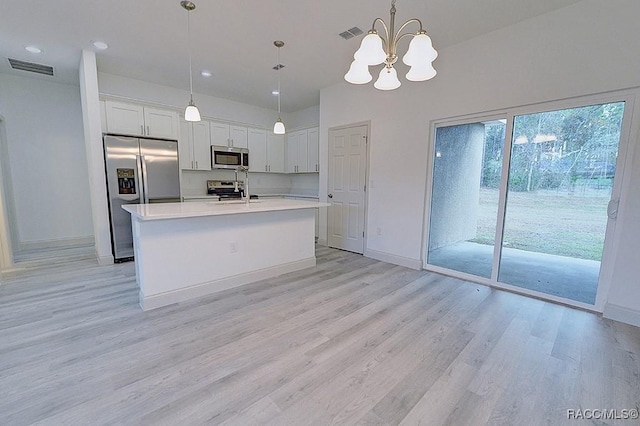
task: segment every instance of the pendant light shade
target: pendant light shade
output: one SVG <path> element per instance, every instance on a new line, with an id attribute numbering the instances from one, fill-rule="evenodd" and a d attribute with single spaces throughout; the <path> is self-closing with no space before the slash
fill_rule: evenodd
<path id="1" fill-rule="evenodd" d="M 374 88 L 381 90 L 393 90 L 401 86 L 401 83 L 398 78 L 395 68 L 387 66 L 385 66 L 380 72 L 379 76 L 377 80 L 374 84 Z"/>
<path id="2" fill-rule="evenodd" d="M 367 64 L 359 61 L 358 60 L 354 60 L 351 65 L 349 70 L 344 77 L 347 82 L 354 84 L 364 84 L 368 83 L 373 79 L 369 71 Z"/>
<path id="3" fill-rule="evenodd" d="M 191 47 L 190 44 L 190 12 L 196 8 L 195 4 L 190 1 L 184 0 L 179 3 L 187 11 L 188 17 L 187 31 L 189 59 L 189 67 L 190 89 L 190 101 L 188 105 L 185 109 L 184 117 L 186 121 L 195 122 L 201 121 L 200 113 L 193 101 L 193 92 L 192 69 Z"/>
<path id="4" fill-rule="evenodd" d="M 185 115 L 185 119 L 186 121 L 195 122 L 201 121 L 201 117 L 198 109 L 193 102 L 194 101 L 190 101 L 189 105 L 186 107 L 184 115 Z"/>
<path id="5" fill-rule="evenodd" d="M 281 120 L 281 118 L 278 118 L 274 125 L 273 133 L 278 135 L 285 134 L 285 128 L 284 124 Z"/>
<path id="6" fill-rule="evenodd" d="M 277 63 L 275 68 L 278 74 L 278 88 L 277 92 L 278 100 L 278 118 L 274 124 L 273 133 L 280 135 L 285 134 L 285 127 L 280 115 L 281 115 L 281 90 L 280 71 L 283 66 L 280 62 L 280 48 L 284 46 L 284 42 L 278 40 L 273 42 L 277 49 Z"/>

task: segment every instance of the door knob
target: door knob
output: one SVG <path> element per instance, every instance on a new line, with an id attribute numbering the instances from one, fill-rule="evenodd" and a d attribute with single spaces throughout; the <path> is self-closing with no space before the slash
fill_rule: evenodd
<path id="1" fill-rule="evenodd" d="M 328 195 L 329 198 L 333 198 L 333 195 L 332 194 L 328 194 Z"/>

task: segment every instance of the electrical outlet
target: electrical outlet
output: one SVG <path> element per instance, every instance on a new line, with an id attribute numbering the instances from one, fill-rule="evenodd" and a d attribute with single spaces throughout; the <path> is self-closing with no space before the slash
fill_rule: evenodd
<path id="1" fill-rule="evenodd" d="M 238 251 L 238 246 L 236 242 L 231 242 L 229 246 L 230 249 L 230 253 L 237 253 Z"/>
<path id="2" fill-rule="evenodd" d="M 377 230 L 377 235 L 380 236 L 382 235 L 382 231 L 380 227 L 378 227 Z"/>

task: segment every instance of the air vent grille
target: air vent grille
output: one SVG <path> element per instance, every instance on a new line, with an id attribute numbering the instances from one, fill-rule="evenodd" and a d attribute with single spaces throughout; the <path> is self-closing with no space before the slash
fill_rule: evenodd
<path id="1" fill-rule="evenodd" d="M 285 67 L 283 64 L 278 64 L 271 69 L 276 70 L 277 70 L 281 69 Z"/>
<path id="2" fill-rule="evenodd" d="M 18 59 L 8 58 L 8 60 L 13 70 L 14 69 L 19 70 L 41 74 L 45 75 L 54 76 L 54 70 L 51 66 L 17 60 Z"/>
<path id="3" fill-rule="evenodd" d="M 356 36 L 363 34 L 363 32 L 360 28 L 356 27 L 353 27 L 339 34 L 340 36 L 346 40 L 347 40 Z"/>

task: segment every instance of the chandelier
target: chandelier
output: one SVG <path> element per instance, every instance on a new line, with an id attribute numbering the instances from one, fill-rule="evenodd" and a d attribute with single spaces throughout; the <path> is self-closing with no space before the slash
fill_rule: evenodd
<path id="1" fill-rule="evenodd" d="M 411 68 L 405 77 L 411 81 L 426 81 L 437 75 L 432 63 L 437 57 L 437 51 L 433 48 L 431 39 L 423 28 L 420 19 L 411 19 L 405 22 L 396 33 L 395 28 L 396 0 L 392 0 L 390 12 L 390 23 L 389 27 L 381 18 L 375 18 L 371 29 L 363 39 L 359 48 L 354 55 L 354 60 L 344 78 L 348 82 L 354 84 L 365 84 L 371 81 L 372 77 L 369 71 L 369 67 L 385 63 L 373 87 L 381 90 L 393 90 L 400 87 L 401 83 L 397 76 L 397 72 L 394 66 L 398 58 L 397 49 L 399 41 L 406 37 L 412 37 L 407 51 L 401 60 Z M 416 33 L 402 33 L 405 27 L 415 22 L 420 26 Z M 383 26 L 385 37 L 380 36 L 375 27 L 378 22 Z"/>

